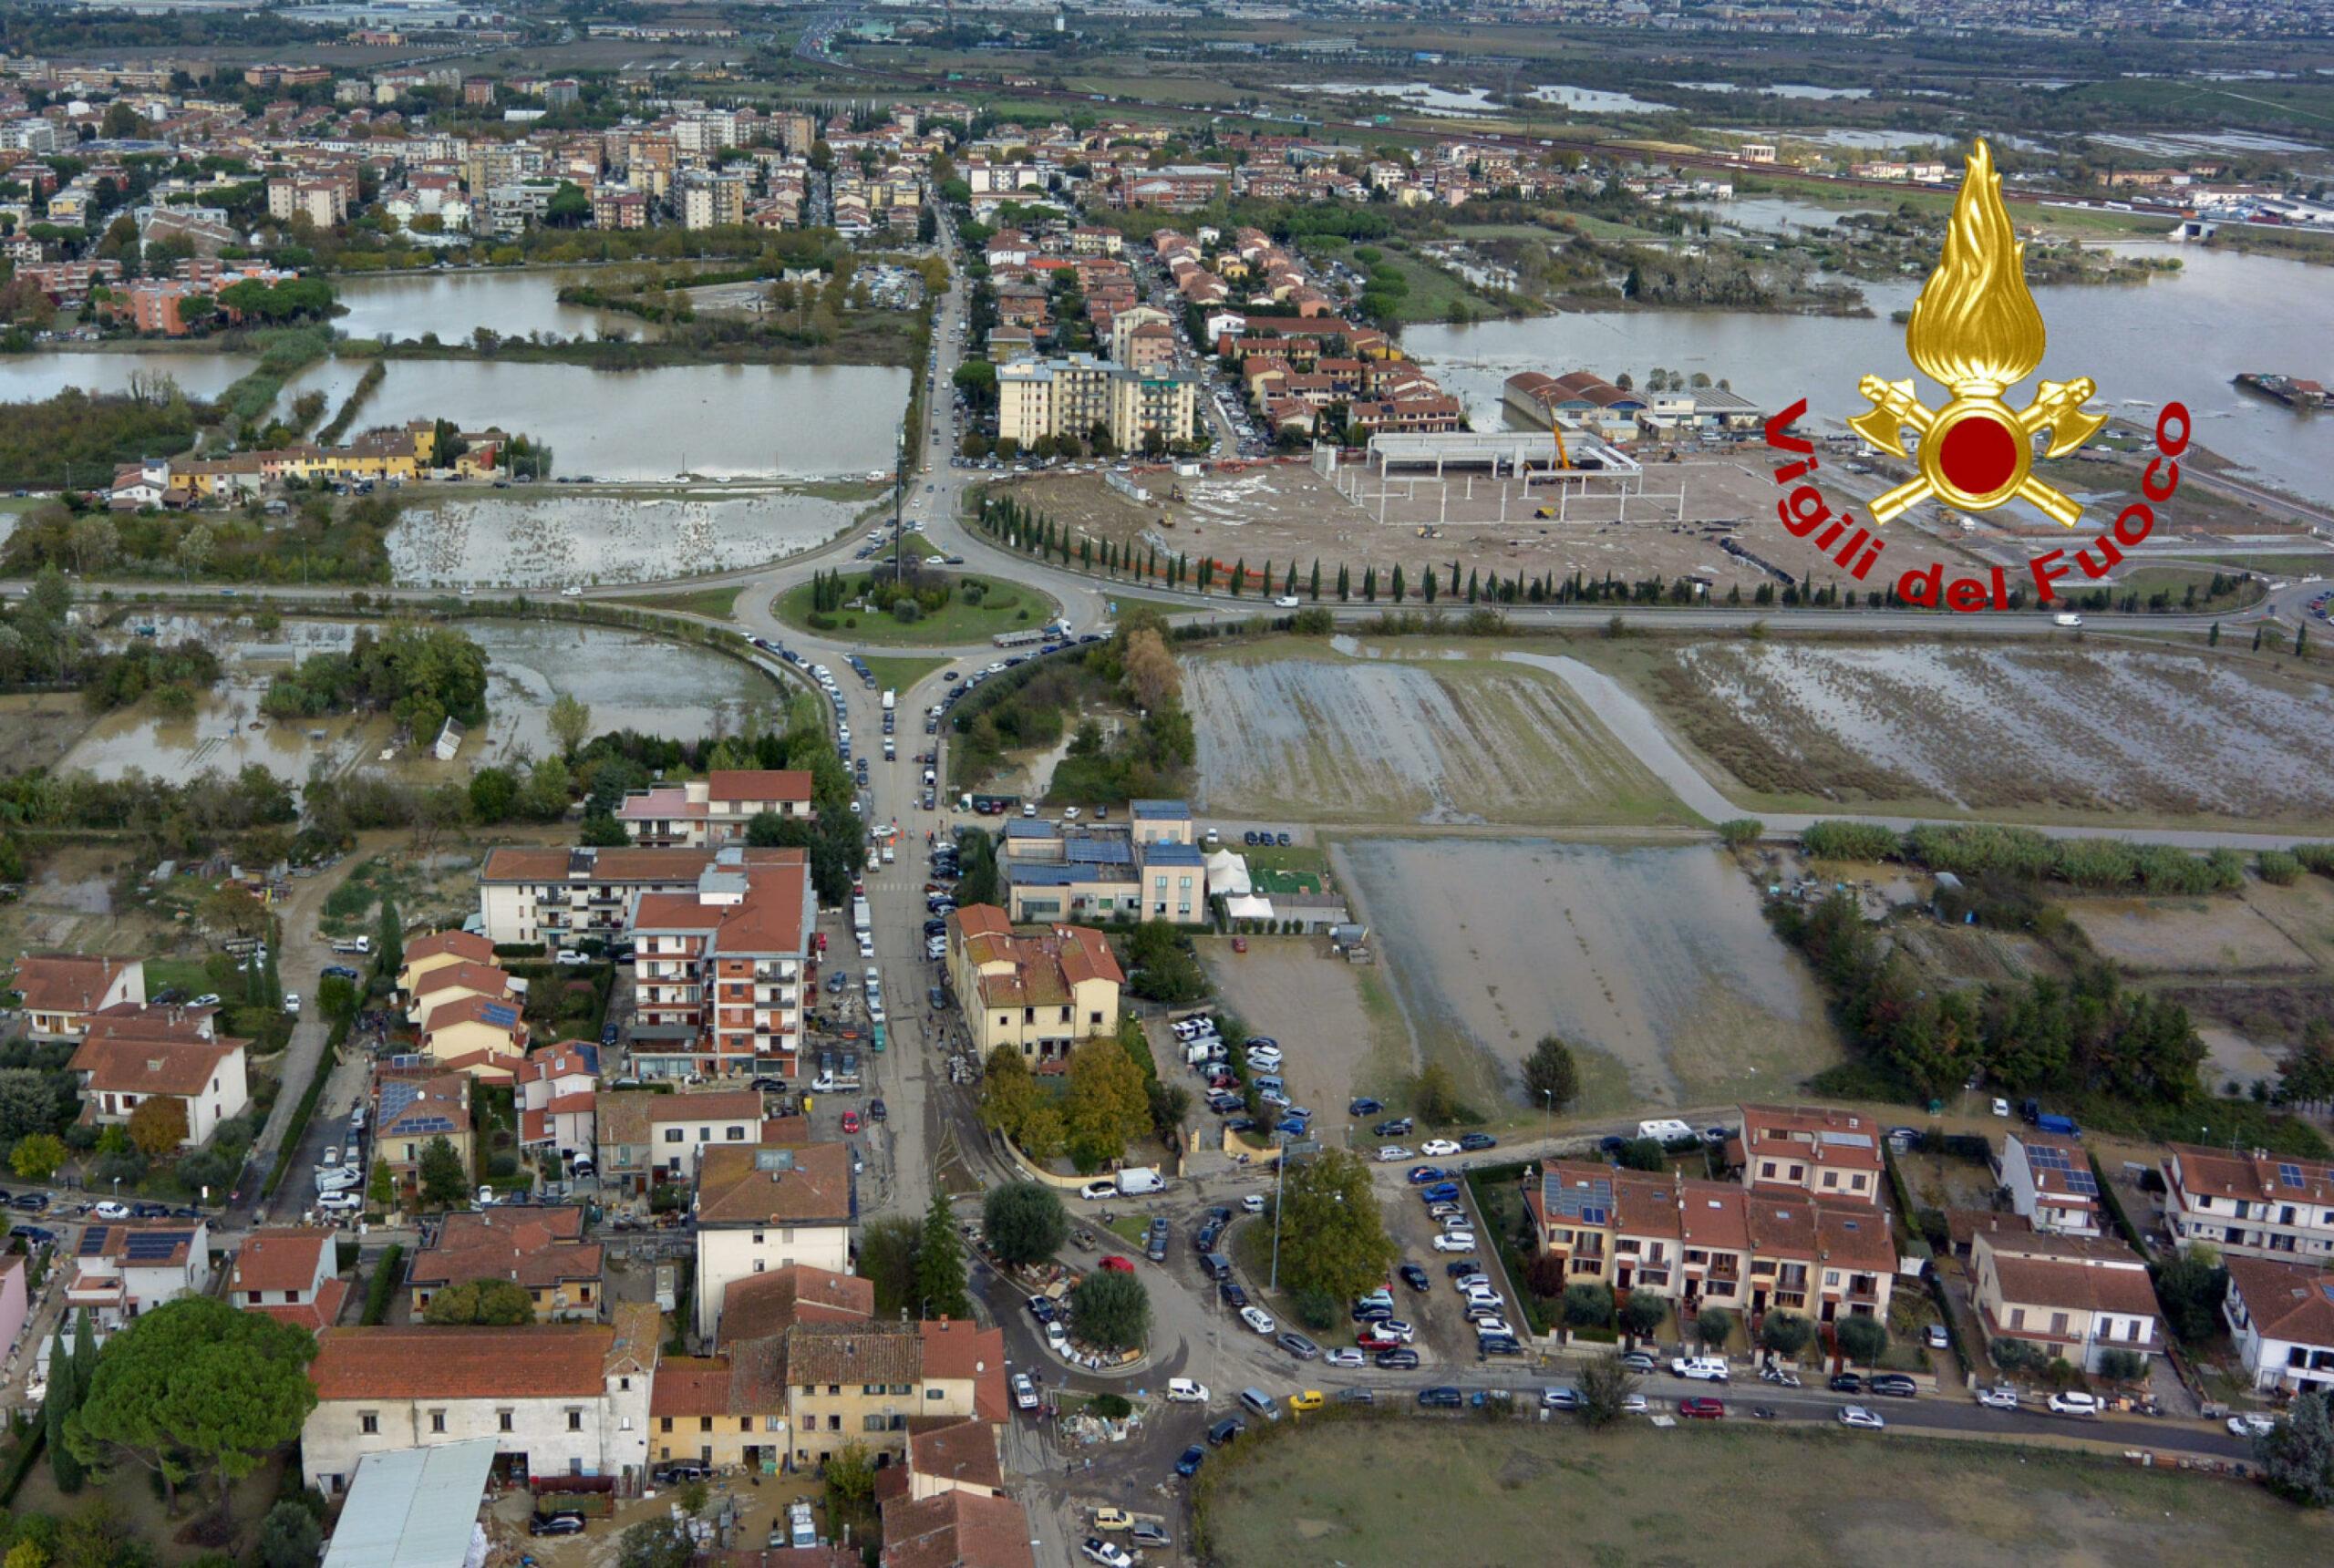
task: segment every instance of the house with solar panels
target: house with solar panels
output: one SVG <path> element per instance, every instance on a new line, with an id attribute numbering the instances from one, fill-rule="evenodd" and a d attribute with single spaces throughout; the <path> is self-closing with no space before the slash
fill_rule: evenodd
<path id="1" fill-rule="evenodd" d="M 2013 1212 L 2031 1222 L 2034 1231 L 2095 1237 L 2102 1233 L 2100 1189 L 2087 1153 L 2078 1140 L 2021 1129 L 2005 1135 L 1996 1167 L 1997 1179 L 2009 1195 Z"/>
<path id="2" fill-rule="evenodd" d="M 133 1318 L 183 1295 L 207 1294 L 211 1280 L 207 1222 L 200 1220 L 96 1222 L 85 1227 L 73 1261 L 75 1270 L 65 1290 L 67 1309 L 87 1308 L 99 1327 L 116 1329 Z"/>
<path id="3" fill-rule="evenodd" d="M 469 1093 L 470 1078 L 457 1073 L 428 1077 L 383 1075 L 376 1088 L 374 1150 L 376 1158 L 387 1164 L 400 1192 L 409 1198 L 418 1191 L 420 1159 L 433 1139 L 447 1138 L 468 1171 L 475 1168 Z"/>
<path id="4" fill-rule="evenodd" d="M 2174 1143 L 2163 1161 L 2166 1222 L 2177 1241 L 2207 1243 L 2226 1254 L 2325 1264 L 2334 1256 L 2334 1165 L 2323 1161 L 2297 1160 L 2257 1150 L 2241 1153 Z"/>
<path id="5" fill-rule="evenodd" d="M 2040 1233 L 1980 1233 L 1972 1239 L 1973 1302 L 1989 1340 L 2012 1339 L 2029 1344 L 2051 1359 L 2063 1358 L 2087 1373 L 2097 1373 L 2107 1352 L 2122 1349 L 2147 1360 L 2164 1348 L 2164 1330 L 2144 1260 L 2120 1239 Z"/>
<path id="6" fill-rule="evenodd" d="M 529 1033 L 517 1000 L 470 995 L 445 1003 L 431 1012 L 420 1034 L 421 1051 L 438 1067 L 499 1082 L 511 1082 L 524 1061 Z"/>

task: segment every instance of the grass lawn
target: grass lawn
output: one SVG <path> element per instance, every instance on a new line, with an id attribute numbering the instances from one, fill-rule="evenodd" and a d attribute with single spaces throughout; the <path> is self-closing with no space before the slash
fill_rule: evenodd
<path id="1" fill-rule="evenodd" d="M 147 992 L 150 998 L 169 988 L 176 988 L 187 998 L 222 989 L 210 974 L 210 961 L 206 958 L 186 959 L 147 959 L 144 965 Z"/>
<path id="2" fill-rule="evenodd" d="M 619 600 L 623 604 L 660 611 L 679 613 L 714 619 L 727 620 L 733 617 L 735 603 L 742 588 L 735 583 Z"/>
<path id="3" fill-rule="evenodd" d="M 1453 320 L 1462 305 L 1474 314 L 1498 314 L 1498 307 L 1470 287 L 1461 276 L 1418 254 L 1380 244 L 1384 258 L 1378 265 L 1398 271 L 1410 284 L 1410 292 L 1402 297 L 1398 317 L 1401 323 L 1426 323 Z"/>
<path id="4" fill-rule="evenodd" d="M 1437 1419 L 1433 1433 L 1386 1429 L 1408 1407 L 1373 1418 L 1324 1418 L 1250 1439 L 1211 1460 L 1194 1491 L 1210 1560 L 1234 1568 L 1338 1563 L 1351 1568 L 1412 1568 L 1423 1542 L 1464 1542 L 1466 1562 L 1687 1565 L 1707 1562 L 1716 1530 L 1733 1562 L 1823 1568 L 1885 1563 L 1893 1568 L 1995 1568 L 2028 1564 L 2210 1562 L 2225 1565 L 2286 1564 L 2334 1550 L 2334 1518 L 2300 1511 L 2250 1486 L 2053 1450 L 1880 1434 L 1689 1423 L 1666 1431 L 1637 1421 L 1591 1435 L 1575 1425 Z"/>
<path id="5" fill-rule="evenodd" d="M 1738 177 L 1739 195 L 1780 194 L 1839 207 L 1891 210 L 1904 203 L 1928 216 L 1942 218 L 1951 211 L 1955 192 L 1907 186 L 1902 192 L 1761 173 L 1751 177 L 1749 187 Z M 2096 238 L 2164 233 L 2172 228 L 2173 221 L 2156 215 L 2017 202 L 2010 207 L 2013 222 L 2059 232 Z"/>
<path id="6" fill-rule="evenodd" d="M 949 663 L 945 658 L 935 656 L 896 655 L 864 657 L 864 662 L 873 673 L 880 687 L 904 693 L 927 675 Z"/>
<path id="7" fill-rule="evenodd" d="M 1002 632 L 1037 628 L 1059 612 L 1054 601 L 1033 588 L 981 576 L 963 575 L 956 582 L 985 584 L 984 601 L 976 606 L 956 596 L 939 613 L 912 623 L 901 623 L 887 614 L 845 610 L 835 614 L 830 633 L 875 645 L 941 645 L 980 642 Z M 773 606 L 780 620 L 809 632 L 813 584 L 805 582 L 780 596 Z"/>
<path id="8" fill-rule="evenodd" d="M 1140 611 L 1147 611 L 1164 617 L 1194 614 L 1195 606 L 1164 600 L 1143 597 L 1136 594 L 1113 593 L 1107 602 L 1110 606 L 1110 614 L 1123 615 Z"/>
<path id="9" fill-rule="evenodd" d="M 1264 848 L 1232 845 L 1245 860 L 1252 872 L 1278 872 L 1295 878 L 1309 877 L 1317 884 L 1327 871 L 1327 851 L 1312 845 L 1293 844 L 1286 847 Z"/>

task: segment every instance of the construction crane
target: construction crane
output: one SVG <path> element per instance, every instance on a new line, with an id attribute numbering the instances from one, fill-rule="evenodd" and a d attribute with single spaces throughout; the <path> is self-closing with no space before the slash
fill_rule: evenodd
<path id="1" fill-rule="evenodd" d="M 1552 409 L 1550 413 L 1551 434 L 1554 441 L 1557 462 L 1557 471 L 1569 471 L 1572 468 L 1561 429 L 1561 421 Z M 1543 506 L 1535 509 L 1534 517 L 1541 520 L 1554 519 L 1556 515 L 1555 509 Z"/>

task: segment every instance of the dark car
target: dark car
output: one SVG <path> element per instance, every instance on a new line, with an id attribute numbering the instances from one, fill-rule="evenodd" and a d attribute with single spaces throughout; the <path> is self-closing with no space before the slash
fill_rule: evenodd
<path id="1" fill-rule="evenodd" d="M 356 982 L 361 978 L 358 971 L 352 967 L 345 965 L 335 965 L 325 966 L 319 972 L 323 976 L 342 978 Z"/>
<path id="2" fill-rule="evenodd" d="M 1428 1290 L 1430 1283 L 1429 1276 L 1420 1265 L 1405 1262 L 1398 1270 L 1399 1275 L 1407 1285 L 1414 1291 L 1422 1293 Z"/>
<path id="3" fill-rule="evenodd" d="M 1153 1220 L 1148 1231 L 1146 1241 L 1146 1256 L 1154 1263 L 1165 1262 L 1170 1232 L 1167 1221 L 1162 1218 Z"/>
<path id="4" fill-rule="evenodd" d="M 1365 1301 L 1355 1305 L 1351 1312 L 1351 1320 L 1357 1323 L 1380 1323 L 1391 1321 L 1395 1315 L 1393 1307 L 1382 1302 Z"/>
<path id="5" fill-rule="evenodd" d="M 1600 1152 L 1609 1156 L 1620 1154 L 1627 1148 L 1627 1140 L 1616 1135 L 1609 1135 L 1600 1139 L 1598 1145 Z"/>
<path id="6" fill-rule="evenodd" d="M 1361 1098 L 1351 1101 L 1348 1109 L 1349 1115 L 1356 1116 L 1376 1115 L 1383 1109 L 1382 1105 L 1374 1099 Z"/>
<path id="7" fill-rule="evenodd" d="M 1211 1251 L 1220 1238 L 1224 1228 L 1221 1222 L 1209 1220 L 1194 1233 L 1193 1240 L 1194 1250 L 1201 1253 Z"/>
<path id="8" fill-rule="evenodd" d="M 10 1206 L 17 1211 L 32 1212 L 44 1212 L 50 1205 L 50 1197 L 45 1192 L 33 1191 L 18 1195 L 10 1200 Z"/>
<path id="9" fill-rule="evenodd" d="M 873 1121 L 882 1122 L 887 1119 L 888 1111 L 884 1101 L 880 1097 L 870 1101 L 867 1109 L 868 1118 Z"/>
<path id="10" fill-rule="evenodd" d="M 1208 1444 L 1214 1447 L 1223 1447 L 1243 1433 L 1245 1429 L 1244 1421 L 1235 1417 L 1227 1417 L 1209 1429 L 1206 1438 Z"/>
<path id="11" fill-rule="evenodd" d="M 781 1078 L 765 1075 L 752 1078 L 749 1087 L 758 1091 L 768 1092 L 783 1092 L 786 1088 L 786 1081 Z"/>
<path id="12" fill-rule="evenodd" d="M 1220 1281 L 1218 1286 L 1219 1295 L 1227 1307 L 1235 1311 L 1248 1305 L 1248 1298 L 1243 1285 L 1232 1279 L 1224 1278 Z"/>
<path id="13" fill-rule="evenodd" d="M 1057 1315 L 1056 1305 L 1050 1298 L 1033 1295 L 1027 1301 L 1028 1309 L 1034 1318 L 1041 1324 L 1051 1323 Z"/>
<path id="14" fill-rule="evenodd" d="M 1678 1408 L 1680 1418 L 1691 1419 L 1721 1419 L 1726 1412 L 1721 1400 L 1708 1397 L 1693 1397 L 1679 1399 Z"/>
<path id="15" fill-rule="evenodd" d="M 1300 1361 L 1307 1361 L 1317 1358 L 1321 1353 L 1318 1346 L 1304 1335 L 1290 1330 L 1279 1336 L 1276 1343 Z"/>
<path id="16" fill-rule="evenodd" d="M 12 1234 L 24 1238 L 28 1246 L 55 1245 L 57 1240 L 57 1233 L 44 1227 L 26 1225 L 16 1225 L 12 1228 Z"/>
<path id="17" fill-rule="evenodd" d="M 1417 1395 L 1417 1403 L 1423 1408 L 1461 1408 L 1464 1402 L 1464 1394 L 1459 1387 L 1449 1386 L 1437 1386 L 1420 1389 Z"/>
<path id="18" fill-rule="evenodd" d="M 1843 1372 L 1832 1377 L 1828 1385 L 1831 1391 L 1846 1394 L 1860 1394 L 1865 1391 L 1864 1380 L 1855 1373 Z"/>
<path id="19" fill-rule="evenodd" d="M 1197 1444 L 1185 1448 L 1176 1462 L 1175 1469 L 1178 1475 L 1188 1478 L 1195 1476 L 1206 1458 L 1205 1449 Z"/>
<path id="20" fill-rule="evenodd" d="M 712 1473 L 709 1466 L 695 1463 L 674 1463 L 655 1471 L 655 1478 L 661 1485 L 678 1485 L 708 1479 Z"/>
<path id="21" fill-rule="evenodd" d="M 1459 1182 L 1445 1181 L 1420 1189 L 1420 1193 L 1422 1202 L 1432 1203 L 1457 1201 L 1460 1195 Z"/>
<path id="22" fill-rule="evenodd" d="M 617 1043 L 620 1034 L 619 1026 L 614 1022 L 605 1023 L 600 1036 L 603 1047 L 613 1047 Z"/>
<path id="23" fill-rule="evenodd" d="M 1451 1173 L 1443 1168 L 1430 1165 L 1420 1165 L 1410 1169 L 1407 1174 L 1409 1183 L 1415 1186 L 1443 1182 L 1450 1180 Z"/>
<path id="24" fill-rule="evenodd" d="M 1629 1371 L 1643 1374 L 1648 1374 L 1656 1371 L 1658 1364 L 1655 1357 L 1648 1353 L 1640 1351 L 1627 1352 L 1617 1358 L 1620 1365 Z"/>
<path id="25" fill-rule="evenodd" d="M 932 919 L 924 923 L 924 933 L 927 937 L 945 934 L 946 930 L 946 922 L 943 919 Z"/>
<path id="26" fill-rule="evenodd" d="M 1481 1260 L 1470 1257 L 1449 1262 L 1446 1265 L 1446 1276 L 1453 1280 L 1482 1272 Z"/>
<path id="27" fill-rule="evenodd" d="M 1416 1369 L 1420 1363 L 1417 1350 L 1407 1346 L 1399 1346 L 1379 1351 L 1374 1358 L 1375 1364 L 1382 1369 L 1399 1370 Z"/>
<path id="28" fill-rule="evenodd" d="M 1459 1140 L 1461 1150 L 1470 1152 L 1489 1150 L 1497 1147 L 1497 1139 L 1491 1135 L 1479 1132 L 1470 1132 L 1462 1136 Z"/>
<path id="29" fill-rule="evenodd" d="M 1387 1119 L 1374 1125 L 1372 1130 L 1376 1136 L 1386 1138 L 1407 1136 L 1414 1130 L 1414 1120 L 1407 1116 Z"/>
<path id="30" fill-rule="evenodd" d="M 1868 1391 L 1873 1394 L 1885 1397 L 1911 1398 L 1918 1395 L 1918 1386 L 1907 1374 L 1884 1373 L 1871 1377 L 1868 1383 Z"/>
<path id="31" fill-rule="evenodd" d="M 1479 1355 L 1485 1357 L 1519 1357 L 1523 1354 L 1521 1345 L 1513 1336 L 1503 1335 L 1482 1336 L 1478 1343 Z"/>
<path id="32" fill-rule="evenodd" d="M 168 1218 L 170 1214 L 170 1206 L 149 1201 L 133 1202 L 130 1209 L 131 1218 L 138 1219 Z"/>
<path id="33" fill-rule="evenodd" d="M 935 1012 L 945 1010 L 949 1005 L 946 992 L 939 985 L 928 986 L 927 996 L 927 1006 Z"/>
<path id="34" fill-rule="evenodd" d="M 531 1515 L 528 1526 L 529 1534 L 535 1536 L 553 1536 L 580 1534 L 584 1531 L 586 1522 L 584 1515 L 573 1511 Z"/>
<path id="35" fill-rule="evenodd" d="M 1244 847 L 1256 847 L 1258 834 L 1255 830 L 1250 830 L 1243 831 L 1243 842 Z"/>

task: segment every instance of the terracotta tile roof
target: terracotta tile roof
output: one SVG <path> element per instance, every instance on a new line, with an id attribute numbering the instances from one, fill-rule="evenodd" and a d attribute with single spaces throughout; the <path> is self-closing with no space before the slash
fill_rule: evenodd
<path id="1" fill-rule="evenodd" d="M 848 1153 L 840 1142 L 812 1143 L 790 1150 L 769 1150 L 753 1146 L 707 1145 L 702 1154 L 697 1181 L 697 1217 L 699 1226 L 748 1226 L 759 1223 L 850 1223 L 854 1209 Z"/>
<path id="2" fill-rule="evenodd" d="M 529 1289 L 552 1289 L 569 1282 L 601 1278 L 604 1253 L 600 1243 L 582 1242 L 583 1210 L 571 1206 L 518 1206 L 448 1214 L 432 1243 L 418 1252 L 408 1277 L 408 1284 L 438 1289 L 488 1278 L 509 1280 Z"/>
<path id="3" fill-rule="evenodd" d="M 2256 1330 L 2264 1337 L 2316 1346 L 2334 1346 L 2334 1273 L 2315 1265 L 2280 1263 L 2231 1253 L 2224 1258 L 2232 1284 Z"/>
<path id="4" fill-rule="evenodd" d="M 440 992 L 457 988 L 490 997 L 506 997 L 511 995 L 511 976 L 500 967 L 465 960 L 431 969 L 414 983 L 414 995 L 418 1001 Z"/>
<path id="5" fill-rule="evenodd" d="M 729 1398 L 734 1367 L 727 1357 L 666 1357 L 660 1362 L 653 1386 L 650 1411 L 652 1418 L 719 1416 L 731 1413 Z"/>
<path id="6" fill-rule="evenodd" d="M 230 1292 L 305 1290 L 315 1281 L 322 1250 L 335 1243 L 335 1232 L 318 1227 L 279 1227 L 255 1230 L 249 1234 L 237 1254 L 229 1280 Z M 337 1269 L 325 1269 L 326 1275 L 336 1274 Z"/>
<path id="7" fill-rule="evenodd" d="M 25 954 L 17 964 L 15 984 L 28 1011 L 55 1012 L 80 1012 L 93 1010 L 130 961 L 112 957 L 48 953 Z"/>
<path id="8" fill-rule="evenodd" d="M 1010 1418 L 1004 1340 L 1001 1328 L 982 1328 L 968 1320 L 924 1320 L 918 1324 L 923 1344 L 923 1368 L 925 1378 L 974 1382 L 976 1411 L 985 1419 L 1003 1421 Z"/>
<path id="9" fill-rule="evenodd" d="M 562 1078 L 581 1076 L 596 1078 L 598 1070 L 596 1048 L 588 1045 L 571 1043 L 537 1050 L 518 1068 L 517 1078 L 522 1083 L 555 1080 Z"/>
<path id="10" fill-rule="evenodd" d="M 650 1101 L 663 1098 L 658 1092 L 641 1088 L 604 1091 L 596 1099 L 596 1141 L 604 1148 L 621 1144 L 644 1145 L 648 1142 Z"/>
<path id="11" fill-rule="evenodd" d="M 2063 1309 L 2110 1312 L 2153 1320 L 2159 1311 L 2153 1287 L 2143 1268 L 2124 1269 L 2091 1266 L 2078 1263 L 1997 1254 L 1992 1264 L 2002 1301 L 2008 1304 Z"/>
<path id="12" fill-rule="evenodd" d="M 591 882 L 680 885 L 694 882 L 715 858 L 716 851 L 708 848 L 612 847 L 577 850 L 501 845 L 491 851 L 480 873 L 481 882 L 552 883 Z M 779 864 L 790 858 L 800 863 L 805 852 L 800 850 L 749 847 L 745 850 L 746 864 Z"/>
<path id="13" fill-rule="evenodd" d="M 1789 1198 L 1753 1192 L 1747 1195 L 1745 1212 L 1753 1252 L 1758 1254 L 1883 1274 L 1893 1274 L 1897 1261 L 1886 1216 L 1863 1205 L 1825 1203 L 1810 1198 Z"/>
<path id="14" fill-rule="evenodd" d="M 883 1568 L 1033 1568 L 1028 1518 L 1020 1504 L 1008 1497 L 992 1497 L 953 1489 L 924 1500 L 896 1499 L 883 1509 Z"/>
<path id="15" fill-rule="evenodd" d="M 1015 935 L 1002 911 L 992 905 L 973 905 L 950 913 L 952 944 L 979 973 L 977 981 L 982 1005 L 994 1007 L 1059 1006 L 1071 1002 L 1076 984 L 1098 979 L 1122 985 L 1124 977 L 1106 938 L 1099 932 L 1085 927 L 1056 926 L 1042 935 Z"/>
<path id="16" fill-rule="evenodd" d="M 922 1337 L 912 1328 L 847 1323 L 797 1323 L 784 1335 L 786 1377 L 792 1386 L 835 1384 L 849 1387 L 873 1383 L 909 1385 L 922 1377 Z"/>
<path id="17" fill-rule="evenodd" d="M 403 965 L 408 967 L 418 961 L 449 954 L 468 963 L 491 966 L 494 961 L 493 944 L 484 935 L 455 929 L 432 934 L 408 943 L 403 949 Z"/>
<path id="18" fill-rule="evenodd" d="M 469 1078 L 456 1071 L 422 1079 L 387 1079 L 381 1083 L 377 1093 L 376 1139 L 405 1134 L 452 1136 L 468 1133 L 470 1124 L 469 1107 Z"/>
<path id="19" fill-rule="evenodd" d="M 523 1047 L 528 1029 L 515 1003 L 489 995 L 469 995 L 448 1001 L 430 1012 L 425 1037 L 469 1023 L 483 1024 L 511 1037 L 516 1046 Z"/>
<path id="20" fill-rule="evenodd" d="M 651 1126 L 680 1122 L 712 1122 L 742 1121 L 759 1126 L 763 1107 L 761 1091 L 751 1089 L 714 1089 L 657 1096 L 647 1115 Z"/>
<path id="21" fill-rule="evenodd" d="M 93 1090 L 190 1097 L 202 1095 L 227 1059 L 243 1047 L 243 1041 L 223 1038 L 208 1041 L 102 1037 L 94 1026 L 70 1059 L 70 1069 L 87 1075 L 86 1086 Z"/>
<path id="22" fill-rule="evenodd" d="M 464 1076 L 505 1082 L 513 1081 L 513 1055 L 510 1052 L 480 1049 L 442 1057 L 437 1059 L 436 1066 Z"/>
<path id="23" fill-rule="evenodd" d="M 2277 1200 L 2334 1207 L 2334 1164 L 2263 1153 L 2234 1154 L 2225 1150 L 2176 1143 L 2169 1147 L 2178 1167 L 2180 1186 L 2184 1191 L 2216 1197 L 2257 1201 Z"/>
<path id="24" fill-rule="evenodd" d="M 597 1324 L 553 1324 L 507 1327 L 415 1326 L 329 1328 L 319 1336 L 319 1353 L 308 1369 L 320 1400 L 596 1397 L 604 1392 L 604 1362 L 615 1339 L 615 1329 Z"/>
<path id="25" fill-rule="evenodd" d="M 759 1142 L 767 1146 L 798 1146 L 811 1141 L 811 1125 L 807 1117 L 799 1114 L 765 1118 L 760 1124 Z"/>
<path id="26" fill-rule="evenodd" d="M 2029 1219 L 2011 1212 L 1962 1208 L 1948 1208 L 1944 1211 L 1950 1241 L 1957 1248 L 1968 1246 L 1979 1233 L 2031 1235 L 2033 1228 Z"/>
<path id="27" fill-rule="evenodd" d="M 1883 1169 L 1880 1124 L 1870 1116 L 1827 1108 L 1783 1107 L 1746 1104 L 1741 1107 L 1744 1124 L 1742 1136 L 1749 1158 L 1786 1155 L 1814 1163 L 1828 1164 L 1878 1172 Z"/>
<path id="28" fill-rule="evenodd" d="M 908 1467 L 916 1474 L 1003 1491 L 1004 1483 L 997 1428 L 987 1419 L 964 1419 L 941 1428 L 912 1436 L 908 1444 Z"/>
<path id="29" fill-rule="evenodd" d="M 316 1333 L 337 1322 L 350 1292 L 350 1282 L 336 1277 L 325 1280 L 319 1287 L 315 1300 L 308 1304 L 240 1305 L 242 1310 L 257 1313 L 290 1326 Z"/>
<path id="30" fill-rule="evenodd" d="M 809 802 L 812 790 L 812 774 L 808 770 L 782 769 L 714 769 L 706 776 L 709 799 L 717 801 L 764 801 Z"/>
<path id="31" fill-rule="evenodd" d="M 865 1322 L 872 1318 L 874 1300 L 873 1281 L 802 1265 L 738 1277 L 725 1286 L 720 1321 L 720 1338 L 733 1348 L 742 1342 L 779 1338 L 797 1322 Z"/>

